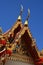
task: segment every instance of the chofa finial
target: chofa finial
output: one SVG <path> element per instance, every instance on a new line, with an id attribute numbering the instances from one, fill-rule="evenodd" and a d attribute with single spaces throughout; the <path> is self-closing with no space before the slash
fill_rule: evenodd
<path id="1" fill-rule="evenodd" d="M 27 21 L 30 16 L 30 9 L 28 7 L 28 12 Z"/>
<path id="2" fill-rule="evenodd" d="M 22 15 L 23 9 L 23 5 L 21 3 L 21 8 L 20 15 Z"/>
<path id="3" fill-rule="evenodd" d="M 24 24 L 26 26 L 28 26 L 28 19 L 30 16 L 30 9 L 28 9 L 28 15 L 26 20 Z"/>
<path id="4" fill-rule="evenodd" d="M 23 10 L 23 6 L 21 5 L 20 16 L 19 14 L 18 20 L 21 20 L 21 18 Z"/>

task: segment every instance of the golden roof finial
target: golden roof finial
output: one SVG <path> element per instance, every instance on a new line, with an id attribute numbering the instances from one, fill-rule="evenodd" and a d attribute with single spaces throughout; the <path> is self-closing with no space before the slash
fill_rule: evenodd
<path id="1" fill-rule="evenodd" d="M 30 9 L 28 9 L 28 15 L 26 20 L 24 24 L 26 26 L 28 26 L 28 19 L 30 16 Z"/>
<path id="2" fill-rule="evenodd" d="M 21 18 L 23 10 L 23 6 L 21 5 L 20 16 L 19 14 L 18 20 L 21 20 Z"/>

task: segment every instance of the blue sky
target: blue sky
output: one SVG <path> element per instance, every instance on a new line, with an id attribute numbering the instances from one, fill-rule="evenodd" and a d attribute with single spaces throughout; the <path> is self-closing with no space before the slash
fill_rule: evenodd
<path id="1" fill-rule="evenodd" d="M 33 36 L 36 40 L 36 44 L 39 50 L 42 50 L 43 48 L 43 0 L 0 0 L 0 26 L 2 27 L 3 31 L 4 32 L 5 32 L 13 26 L 13 25 L 16 21 L 18 17 L 20 12 L 20 8 L 21 4 L 23 5 L 24 9 L 22 17 L 22 19 L 23 25 L 25 21 L 27 16 L 27 11 L 29 7 L 30 9 L 30 17 L 28 26 L 30 27 L 31 32 Z"/>

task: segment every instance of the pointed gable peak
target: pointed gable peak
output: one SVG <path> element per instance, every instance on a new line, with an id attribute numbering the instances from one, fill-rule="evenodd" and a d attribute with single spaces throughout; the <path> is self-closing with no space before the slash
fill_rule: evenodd
<path id="1" fill-rule="evenodd" d="M 28 20 L 26 20 L 24 24 L 26 26 L 28 26 Z"/>
<path id="2" fill-rule="evenodd" d="M 18 19 L 19 20 L 21 20 L 21 16 L 19 14 Z"/>

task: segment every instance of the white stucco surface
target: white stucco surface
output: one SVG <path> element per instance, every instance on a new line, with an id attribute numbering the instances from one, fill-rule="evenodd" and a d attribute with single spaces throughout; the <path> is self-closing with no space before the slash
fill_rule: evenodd
<path id="1" fill-rule="evenodd" d="M 5 65 L 33 65 L 35 64 L 30 64 L 18 61 L 14 61 L 10 60 L 6 62 Z"/>

